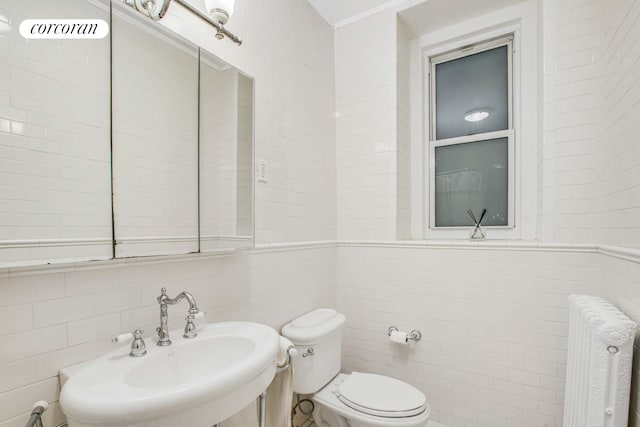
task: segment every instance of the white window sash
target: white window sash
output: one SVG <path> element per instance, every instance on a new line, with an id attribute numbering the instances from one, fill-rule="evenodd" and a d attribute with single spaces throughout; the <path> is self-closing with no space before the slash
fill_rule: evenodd
<path id="1" fill-rule="evenodd" d="M 515 228 L 515 159 L 515 134 L 514 130 L 506 130 L 474 135 L 435 141 L 430 141 L 428 153 L 429 159 L 429 215 L 428 222 L 430 230 L 452 230 L 469 229 L 469 226 L 442 227 L 435 227 L 435 149 L 439 147 L 478 142 L 502 138 L 508 138 L 508 221 L 506 226 L 483 226 L 483 228 L 509 230 Z"/>
<path id="2" fill-rule="evenodd" d="M 483 228 L 495 230 L 515 230 L 516 207 L 515 180 L 516 150 L 514 122 L 514 114 L 513 89 L 514 83 L 513 46 L 513 34 L 510 34 L 456 49 L 436 55 L 428 59 L 430 66 L 429 84 L 430 94 L 429 134 L 427 157 L 424 162 L 429 164 L 429 196 L 424 199 L 429 201 L 428 215 L 425 219 L 425 231 L 429 234 L 434 232 L 450 230 L 468 230 L 469 226 L 445 227 L 435 227 L 435 148 L 445 146 L 483 141 L 501 138 L 508 138 L 508 224 L 504 226 L 488 226 Z M 496 48 L 507 45 L 508 63 L 508 129 L 504 130 L 438 140 L 436 138 L 436 65 L 445 62 Z"/>
<path id="3" fill-rule="evenodd" d="M 430 92 L 430 107 L 429 128 L 430 141 L 436 140 L 436 66 L 441 63 L 464 57 L 503 46 L 507 46 L 508 64 L 509 73 L 508 73 L 508 129 L 513 129 L 513 75 L 514 71 L 513 62 L 513 35 L 497 38 L 486 42 L 479 43 L 434 56 L 429 59 L 430 65 L 430 80 L 429 84 Z"/>

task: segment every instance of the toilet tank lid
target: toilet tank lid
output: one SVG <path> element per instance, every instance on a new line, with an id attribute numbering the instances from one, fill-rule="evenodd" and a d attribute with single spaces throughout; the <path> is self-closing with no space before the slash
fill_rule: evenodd
<path id="1" fill-rule="evenodd" d="M 332 309 L 328 309 L 324 308 L 315 310 L 296 318 L 282 328 L 282 335 L 290 340 L 296 345 L 303 345 L 316 344 L 320 342 L 324 339 L 340 331 L 345 321 L 345 316 Z"/>

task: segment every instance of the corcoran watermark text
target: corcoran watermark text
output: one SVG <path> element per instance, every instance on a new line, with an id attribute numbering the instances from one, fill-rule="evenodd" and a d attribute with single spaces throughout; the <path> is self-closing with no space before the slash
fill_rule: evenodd
<path id="1" fill-rule="evenodd" d="M 109 27 L 106 21 L 99 19 L 28 19 L 21 22 L 19 29 L 22 36 L 28 39 L 100 39 L 106 37 L 109 31 Z"/>

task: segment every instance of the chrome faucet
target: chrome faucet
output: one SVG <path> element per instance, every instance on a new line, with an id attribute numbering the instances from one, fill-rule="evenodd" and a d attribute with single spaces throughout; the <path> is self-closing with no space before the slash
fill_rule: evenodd
<path id="1" fill-rule="evenodd" d="M 194 320 L 200 312 L 193 296 L 188 292 L 182 292 L 173 299 L 169 298 L 166 292 L 166 288 L 161 288 L 161 294 L 157 299 L 160 306 L 160 326 L 156 329 L 159 339 L 157 343 L 158 346 L 168 346 L 172 343 L 169 337 L 168 326 L 168 305 L 173 305 L 185 299 L 189 302 L 189 308 L 183 335 L 184 338 L 193 338 L 197 336 L 196 327 Z"/>

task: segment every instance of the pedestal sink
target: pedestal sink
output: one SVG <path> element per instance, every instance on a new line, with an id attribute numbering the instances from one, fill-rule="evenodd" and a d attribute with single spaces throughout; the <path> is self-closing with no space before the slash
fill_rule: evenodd
<path id="1" fill-rule="evenodd" d="M 125 345 L 89 363 L 70 378 L 63 387 L 60 401 L 70 427 L 175 427 L 179 426 L 210 427 L 236 413 L 254 401 L 267 387 L 275 375 L 279 336 L 275 330 L 265 325 L 249 322 L 226 322 L 200 326 L 197 338 L 184 339 L 179 331 L 171 332 L 172 346 L 158 347 L 147 338 L 147 355 L 140 357 L 129 357 L 129 346 Z"/>

